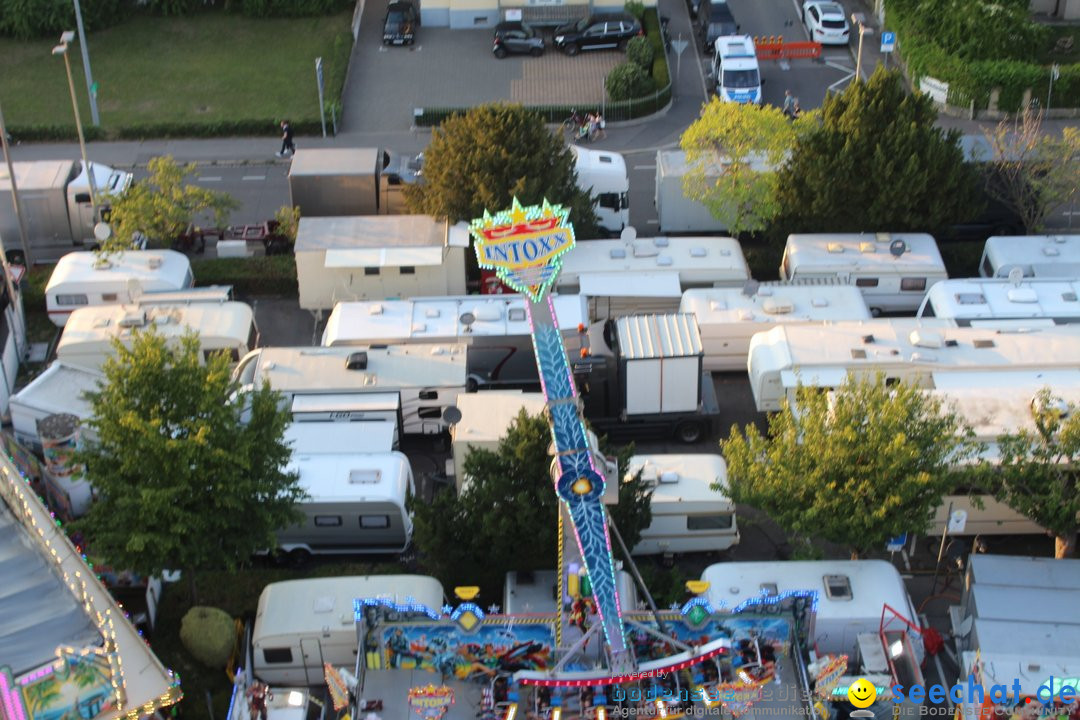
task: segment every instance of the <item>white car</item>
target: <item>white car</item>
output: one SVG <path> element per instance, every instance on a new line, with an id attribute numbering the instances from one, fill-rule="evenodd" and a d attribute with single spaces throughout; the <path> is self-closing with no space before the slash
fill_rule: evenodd
<path id="1" fill-rule="evenodd" d="M 828 0 L 808 0 L 803 3 L 802 16 L 811 41 L 831 45 L 848 45 L 850 32 L 850 25 L 843 8 L 839 3 Z"/>

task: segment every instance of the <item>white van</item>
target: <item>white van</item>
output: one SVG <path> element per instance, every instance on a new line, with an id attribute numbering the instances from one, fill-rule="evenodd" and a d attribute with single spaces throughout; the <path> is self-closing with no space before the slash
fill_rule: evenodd
<path id="1" fill-rule="evenodd" d="M 129 251 L 100 260 L 97 254 L 92 252 L 70 252 L 58 260 L 45 289 L 47 311 L 51 321 L 59 327 L 64 327 L 70 314 L 80 307 L 134 302 L 146 293 L 181 290 L 192 287 L 194 280 L 189 260 L 184 254 L 171 250 Z"/>
<path id="2" fill-rule="evenodd" d="M 588 191 L 593 199 L 593 206 L 600 228 L 612 235 L 618 235 L 629 223 L 629 180 L 624 157 L 619 153 L 582 148 L 572 144 L 570 148 L 576 159 L 575 166 L 579 188 Z"/>
<path id="3" fill-rule="evenodd" d="M 1024 278 L 1080 278 L 1080 235 L 1043 235 L 1039 236 L 994 236 L 987 238 L 978 271 L 982 277 L 1008 278 L 1014 269 L 1019 269 Z"/>
<path id="4" fill-rule="evenodd" d="M 755 45 L 752 37 L 747 35 L 717 37 L 710 75 L 716 82 L 716 92 L 722 101 L 760 105 L 762 101 L 762 83 Z"/>
<path id="5" fill-rule="evenodd" d="M 793 234 L 788 237 L 780 269 L 781 280 L 792 282 L 850 284 L 859 288 L 873 314 L 890 313 L 914 313 L 919 307 L 928 288 L 948 276 L 934 237 L 924 234 L 861 233 L 837 234 Z"/>
<path id="6" fill-rule="evenodd" d="M 289 685 L 310 686 L 324 683 L 324 663 L 354 670 L 358 663 L 359 633 L 353 602 L 365 599 L 380 599 L 401 607 L 400 614 L 406 617 L 414 614 L 429 620 L 418 608 L 440 609 L 445 599 L 442 585 L 433 577 L 413 575 L 383 575 L 316 578 L 271 583 L 264 588 L 260 596 L 252 635 L 253 671 L 260 680 L 275 686 Z"/>
<path id="7" fill-rule="evenodd" d="M 624 479 L 629 480 L 640 471 L 643 480 L 652 487 L 651 511 L 652 519 L 650 525 L 642 530 L 639 542 L 632 550 L 632 555 L 668 554 L 694 552 L 717 552 L 726 550 L 738 544 L 740 537 L 736 522 L 734 503 L 720 490 L 711 489 L 715 482 L 725 489 L 727 485 L 727 468 L 722 456 L 714 454 L 673 454 L 669 455 L 636 455 L 630 458 Z"/>

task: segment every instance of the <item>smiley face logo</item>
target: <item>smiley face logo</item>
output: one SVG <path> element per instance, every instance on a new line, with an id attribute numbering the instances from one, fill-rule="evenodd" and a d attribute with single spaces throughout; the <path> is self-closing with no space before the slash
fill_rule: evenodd
<path id="1" fill-rule="evenodd" d="M 877 691 L 875 686 L 864 678 L 860 678 L 849 686 L 847 694 L 850 703 L 857 708 L 862 709 L 867 708 L 875 702 L 877 695 Z"/>

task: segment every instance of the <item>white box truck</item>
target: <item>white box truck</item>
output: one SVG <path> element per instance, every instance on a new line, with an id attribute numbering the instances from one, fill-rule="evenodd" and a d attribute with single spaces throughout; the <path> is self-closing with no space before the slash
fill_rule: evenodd
<path id="1" fill-rule="evenodd" d="M 408 212 L 402 191 L 405 185 L 414 182 L 418 179 L 422 161 L 390 151 L 370 147 L 365 148 L 302 149 L 295 152 L 289 170 L 290 202 L 294 207 L 298 206 L 303 217 L 404 214 Z"/>
<path id="2" fill-rule="evenodd" d="M 98 200 L 97 208 L 91 201 L 89 178 L 81 162 L 76 160 L 42 160 L 12 163 L 32 262 L 53 261 L 70 251 L 95 245 L 94 226 L 107 217 L 111 201 L 123 194 L 132 184 L 133 177 L 130 172 L 120 171 L 99 163 L 91 163 Z M 20 228 L 11 189 L 11 177 L 5 164 L 0 164 L 0 234 L 4 239 L 9 261 L 19 264 L 27 262 L 20 243 Z"/>
<path id="3" fill-rule="evenodd" d="M 659 150 L 657 154 L 655 195 L 654 200 L 658 216 L 659 232 L 665 234 L 710 233 L 724 233 L 728 230 L 726 222 L 713 216 L 710 210 L 703 203 L 686 196 L 684 188 L 684 179 L 690 171 L 685 152 L 680 150 Z M 707 182 L 721 182 L 725 168 L 722 164 L 714 164 L 706 167 L 705 178 Z M 761 157 L 753 156 L 749 161 L 751 169 L 756 172 L 772 172 L 775 168 Z"/>
<path id="4" fill-rule="evenodd" d="M 600 228 L 608 234 L 617 236 L 629 223 L 629 181 L 625 159 L 621 154 L 613 152 L 593 150 L 571 144 L 570 149 L 575 157 L 575 168 L 577 175 L 577 184 L 581 189 L 589 191 L 594 201 L 594 208 Z"/>

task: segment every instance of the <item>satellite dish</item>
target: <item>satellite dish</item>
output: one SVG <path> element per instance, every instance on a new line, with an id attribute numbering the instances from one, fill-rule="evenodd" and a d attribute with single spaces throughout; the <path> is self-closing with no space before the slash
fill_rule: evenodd
<path id="1" fill-rule="evenodd" d="M 443 420 L 448 424 L 455 424 L 461 421 L 462 415 L 460 409 L 455 406 L 447 406 L 442 413 Z"/>
<path id="2" fill-rule="evenodd" d="M 1008 280 L 1015 285 L 1019 285 L 1023 281 L 1024 275 L 1024 270 L 1020 267 L 1013 267 L 1008 274 Z"/>
<path id="3" fill-rule="evenodd" d="M 890 253 L 895 257 L 901 257 L 908 249 L 906 242 L 902 239 L 897 238 L 890 243 L 889 248 Z"/>
<path id="4" fill-rule="evenodd" d="M 94 236 L 99 242 L 103 242 L 109 239 L 112 235 L 112 231 L 110 225 L 104 222 L 99 222 L 94 225 L 93 232 Z"/>
<path id="5" fill-rule="evenodd" d="M 620 239 L 626 242 L 631 242 L 637 238 L 637 234 L 636 229 L 629 225 L 624 227 L 620 234 Z"/>

